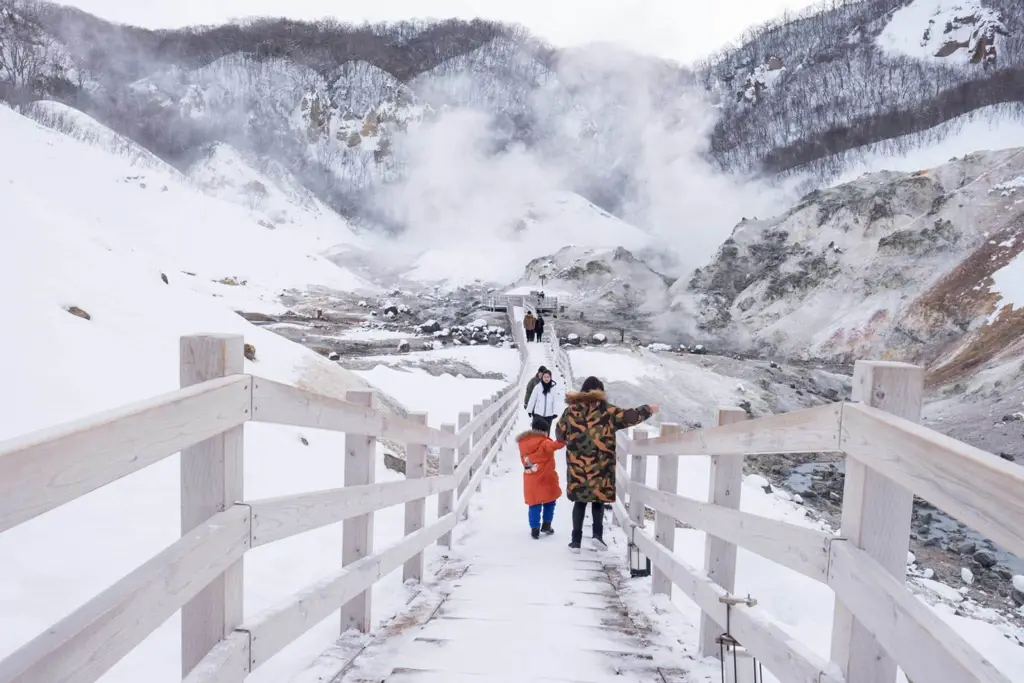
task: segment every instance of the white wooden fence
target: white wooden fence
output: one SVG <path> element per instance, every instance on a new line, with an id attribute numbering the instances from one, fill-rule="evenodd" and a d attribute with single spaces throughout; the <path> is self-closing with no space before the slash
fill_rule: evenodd
<path id="1" fill-rule="evenodd" d="M 90 683 L 97 680 L 180 608 L 181 612 L 182 676 L 189 683 L 240 683 L 246 676 L 334 611 L 341 610 L 341 629 L 371 629 L 371 586 L 401 566 L 405 580 L 423 578 L 423 549 L 435 542 L 451 547 L 453 527 L 468 515 L 468 505 L 497 456 L 518 413 L 526 376 L 524 332 L 508 311 L 524 367 L 518 380 L 459 418 L 459 424 L 428 428 L 425 413 L 403 419 L 375 409 L 373 391 L 351 391 L 343 401 L 243 373 L 243 337 L 219 335 L 190 336 L 181 339 L 181 390 L 0 443 L 0 533 L 177 453 L 181 453 L 181 539 L 0 662 L 0 683 Z M 243 428 L 248 420 L 345 432 L 345 487 L 260 500 L 245 500 L 243 492 Z M 342 567 L 279 605 L 253 616 L 243 615 L 243 557 L 247 550 L 337 522 L 343 522 Z M 377 438 L 407 443 L 406 481 L 374 483 Z M 373 547 L 374 511 L 404 503 L 406 536 L 399 543 L 379 551 Z M 439 448 L 440 473 L 425 477 L 427 447 Z M 425 526 L 426 497 L 437 495 L 437 521 Z"/>
<path id="2" fill-rule="evenodd" d="M 675 585 L 702 609 L 702 654 L 718 655 L 715 639 L 725 627 L 726 605 L 721 599 L 734 591 L 737 545 L 831 587 L 836 597 L 830 662 L 820 658 L 783 631 L 763 608 L 741 604 L 731 609 L 731 633 L 780 680 L 789 683 L 893 683 L 898 665 L 914 683 L 1006 683 L 1008 679 L 905 587 L 913 494 L 919 495 L 1019 556 L 1024 556 L 1024 468 L 918 425 L 923 392 L 924 370 L 907 364 L 861 361 L 855 367 L 853 401 L 749 420 L 741 409 L 719 409 L 716 427 L 682 433 L 675 424 L 662 424 L 660 437 L 648 439 L 639 427 L 631 438 L 619 433 L 615 516 L 633 542 L 652 562 L 652 591 L 669 594 Z M 746 455 L 839 452 L 847 456 L 841 537 L 740 511 L 743 462 Z M 679 458 L 696 455 L 711 457 L 711 475 L 707 502 L 677 494 Z M 673 552 L 676 520 L 708 532 L 704 568 L 694 568 Z M 657 487 L 647 484 L 648 459 L 657 461 Z M 655 510 L 654 535 L 644 520 L 645 507 Z"/>

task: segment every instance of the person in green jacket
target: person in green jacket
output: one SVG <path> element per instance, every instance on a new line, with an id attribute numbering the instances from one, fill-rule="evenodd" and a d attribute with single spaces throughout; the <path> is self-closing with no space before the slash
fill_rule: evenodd
<path id="1" fill-rule="evenodd" d="M 550 371 L 545 367 L 540 365 L 540 367 L 535 375 L 528 383 L 524 399 L 524 409 L 526 409 L 534 388 L 541 380 L 543 374 Z"/>

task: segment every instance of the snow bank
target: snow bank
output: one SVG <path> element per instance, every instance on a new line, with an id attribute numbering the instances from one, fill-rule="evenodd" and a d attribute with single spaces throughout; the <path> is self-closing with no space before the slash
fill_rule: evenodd
<path id="1" fill-rule="evenodd" d="M 438 427 L 446 423 L 457 425 L 459 412 L 472 412 L 472 406 L 490 398 L 508 384 L 505 380 L 475 379 L 449 375 L 434 376 L 421 369 L 400 369 L 383 366 L 378 366 L 368 371 L 356 371 L 355 373 L 401 403 L 412 412 L 428 412 L 428 425 Z"/>

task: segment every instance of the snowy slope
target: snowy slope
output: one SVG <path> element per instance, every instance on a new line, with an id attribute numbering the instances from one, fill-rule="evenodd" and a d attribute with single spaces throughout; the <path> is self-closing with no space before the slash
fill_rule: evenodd
<path id="1" fill-rule="evenodd" d="M 852 181 L 865 174 L 885 171 L 911 172 L 937 167 L 952 159 L 983 151 L 1024 147 L 1024 121 L 1016 113 L 1017 105 L 996 105 L 982 108 L 912 136 L 902 136 L 852 150 L 827 160 L 841 170 L 828 184 L 833 186 Z"/>
<path id="2" fill-rule="evenodd" d="M 927 61 L 951 63 L 964 66 L 985 61 L 994 61 L 1000 49 L 1001 38 L 1007 35 L 1007 29 L 998 11 L 984 6 L 981 0 L 915 0 L 895 11 L 876 40 L 879 48 L 896 56 L 906 56 Z"/>
<path id="3" fill-rule="evenodd" d="M 133 166 L 153 170 L 177 178 L 181 175 L 176 169 L 135 142 L 113 131 L 82 112 L 60 102 L 41 100 L 30 104 L 25 107 L 24 113 L 35 121 L 69 136 L 129 160 Z"/>
<path id="4" fill-rule="evenodd" d="M 6 108 L 0 108 L 0 148 L 4 149 L 0 181 L 22 203 L 34 202 L 49 211 L 60 212 L 91 226 L 85 233 L 110 250 L 133 253 L 137 262 L 146 262 L 157 277 L 164 272 L 175 284 L 224 299 L 233 307 L 267 311 L 281 310 L 276 298 L 283 289 L 318 285 L 342 291 L 370 288 L 369 284 L 317 254 L 315 250 L 294 237 L 261 225 L 245 208 L 209 197 L 169 173 L 133 166 L 130 159 L 117 156 L 46 129 Z M 339 243 L 351 238 L 351 234 L 339 233 Z"/>
<path id="5" fill-rule="evenodd" d="M 239 151 L 224 143 L 217 143 L 210 148 L 205 156 L 191 166 L 187 174 L 197 188 L 210 195 L 232 202 L 250 210 L 257 221 L 264 227 L 283 230 L 292 244 L 320 251 L 330 249 L 334 254 L 345 245 L 365 248 L 368 240 L 356 236 L 345 220 L 335 212 L 327 207 L 286 169 L 275 162 L 267 162 L 267 169 L 262 171 L 254 167 Z"/>

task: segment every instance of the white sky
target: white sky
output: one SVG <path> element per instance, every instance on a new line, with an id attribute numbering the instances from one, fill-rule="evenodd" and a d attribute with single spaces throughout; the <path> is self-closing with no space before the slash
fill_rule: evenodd
<path id="1" fill-rule="evenodd" d="M 366 2 L 351 0 L 64 0 L 69 4 L 107 19 L 152 28 L 173 28 L 193 24 L 210 24 L 247 16 L 285 16 L 296 19 L 315 19 L 331 16 L 354 23 L 415 18 L 479 17 L 521 23 L 535 34 L 558 46 L 566 47 L 595 42 L 611 42 L 633 50 L 688 63 L 705 56 L 739 37 L 745 28 L 790 11 L 798 11 L 813 4 L 812 0 L 370 0 Z"/>

